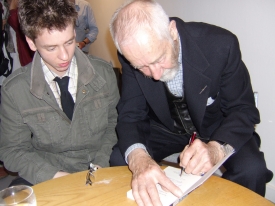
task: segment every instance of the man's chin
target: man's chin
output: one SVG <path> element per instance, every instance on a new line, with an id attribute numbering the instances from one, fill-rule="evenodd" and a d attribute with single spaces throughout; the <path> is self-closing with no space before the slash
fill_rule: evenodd
<path id="1" fill-rule="evenodd" d="M 165 82 L 167 82 L 173 79 L 174 79 L 174 78 L 176 75 L 179 69 L 177 68 L 174 68 L 170 69 L 166 69 L 163 74 L 161 78 L 160 77 L 160 81 Z"/>

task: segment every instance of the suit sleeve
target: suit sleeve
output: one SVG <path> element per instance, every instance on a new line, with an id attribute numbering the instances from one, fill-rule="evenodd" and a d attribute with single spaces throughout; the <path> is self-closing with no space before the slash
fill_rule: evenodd
<path id="1" fill-rule="evenodd" d="M 87 21 L 86 23 L 89 29 L 88 34 L 87 32 L 86 36 L 90 41 L 92 43 L 96 40 L 98 33 L 98 29 L 94 15 L 91 7 L 89 6 L 87 6 L 86 8 L 87 12 L 86 10 L 87 16 L 86 21 Z"/>
<path id="2" fill-rule="evenodd" d="M 118 54 L 119 60 L 122 66 L 122 85 L 121 98 L 117 107 L 119 115 L 118 118 L 118 123 L 116 128 L 118 133 L 119 141 L 118 141 L 121 152 L 124 156 L 126 150 L 132 145 L 136 143 L 140 143 L 146 145 L 145 140 L 150 133 L 150 125 L 148 117 L 148 107 L 145 98 L 136 78 L 135 72 L 139 72 L 131 67 L 129 63 L 122 55 Z"/>
<path id="3" fill-rule="evenodd" d="M 221 75 L 219 96 L 220 100 L 220 109 L 223 115 L 223 120 L 220 125 L 217 129 L 213 134 L 211 138 L 213 140 L 217 140 L 228 143 L 237 151 L 252 137 L 255 129 L 254 126 L 260 122 L 259 112 L 255 106 L 255 102 L 249 74 L 247 69 L 241 58 L 241 54 L 237 38 L 233 35 L 229 49 L 227 63 Z"/>

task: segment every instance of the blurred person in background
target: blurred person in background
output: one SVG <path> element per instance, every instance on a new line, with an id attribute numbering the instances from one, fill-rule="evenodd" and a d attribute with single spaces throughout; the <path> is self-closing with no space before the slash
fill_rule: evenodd
<path id="1" fill-rule="evenodd" d="M 78 14 L 78 17 L 76 21 L 75 32 L 76 30 L 76 41 L 78 45 L 78 46 L 84 53 L 88 54 L 90 45 L 96 40 L 98 33 L 98 28 L 96 24 L 96 20 L 93 13 L 92 9 L 90 5 L 87 1 L 83 0 L 69 0 L 72 1 L 75 5 L 75 9 Z"/>

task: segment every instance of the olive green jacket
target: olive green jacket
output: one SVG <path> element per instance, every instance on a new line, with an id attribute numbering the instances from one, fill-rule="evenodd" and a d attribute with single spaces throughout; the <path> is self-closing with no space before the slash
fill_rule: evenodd
<path id="1" fill-rule="evenodd" d="M 40 54 L 36 53 L 32 63 L 15 71 L 10 77 L 5 80 L 2 86 L 1 118 L 0 141 L 0 158 L 4 163 L 5 167 L 12 172 L 18 172 L 21 177 L 34 184 L 50 179 L 59 171 L 63 171 L 71 173 L 79 171 L 87 170 L 90 162 L 105 167 L 109 166 L 109 159 L 113 145 L 117 142 L 115 128 L 117 121 L 117 114 L 116 107 L 119 97 L 116 79 L 112 66 L 108 63 L 98 58 L 84 55 L 77 47 L 75 54 L 78 67 L 78 85 L 72 122 L 59 107 L 50 87 L 45 80 L 42 68 Z"/>

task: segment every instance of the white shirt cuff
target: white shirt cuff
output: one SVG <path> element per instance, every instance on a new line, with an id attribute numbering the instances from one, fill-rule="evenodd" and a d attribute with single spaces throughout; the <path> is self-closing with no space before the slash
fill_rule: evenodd
<path id="1" fill-rule="evenodd" d="M 128 164 L 128 163 L 127 159 L 129 154 L 134 150 L 139 148 L 143 149 L 148 153 L 145 146 L 144 145 L 140 143 L 137 143 L 132 145 L 126 150 L 125 155 L 125 160 L 127 164 Z"/>

